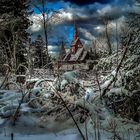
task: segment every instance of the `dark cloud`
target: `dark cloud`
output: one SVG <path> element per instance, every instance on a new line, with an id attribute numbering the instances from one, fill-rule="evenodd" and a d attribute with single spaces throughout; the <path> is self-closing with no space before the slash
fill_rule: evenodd
<path id="1" fill-rule="evenodd" d="M 118 20 L 128 14 L 127 13 L 127 12 L 133 9 L 134 2 L 132 1 L 134 0 L 115 0 L 108 3 L 106 4 L 94 3 L 90 5 L 86 5 L 81 7 L 79 6 L 75 6 L 68 8 L 67 6 L 67 10 L 74 14 L 74 19 L 75 19 L 79 27 L 80 28 L 88 30 L 86 31 L 88 32 L 94 35 L 94 36 L 98 36 L 98 32 L 93 29 L 98 26 L 103 26 L 104 24 L 104 19 L 106 19 L 110 21 L 111 22 L 117 20 Z M 69 25 L 70 23 L 71 25 L 73 24 L 73 20 L 69 21 L 67 21 L 65 22 Z M 84 34 L 81 33 L 83 38 L 84 38 Z M 102 1 L 97 1 L 100 2 Z"/>
<path id="2" fill-rule="evenodd" d="M 61 18 L 64 17 L 64 20 L 56 25 L 53 26 L 53 29 L 51 33 L 49 33 L 48 40 L 49 40 L 49 44 L 54 44 L 63 38 L 66 42 L 67 41 L 71 42 L 71 38 L 67 35 L 71 32 L 73 34 L 72 30 L 70 31 L 69 29 L 72 28 L 74 19 L 77 22 L 79 30 L 79 34 L 81 39 L 87 41 L 93 40 L 94 37 L 99 37 L 99 34 L 101 34 L 104 28 L 104 23 L 103 21 L 104 17 L 109 17 L 109 21 L 113 23 L 117 21 L 118 27 L 124 20 L 124 18 L 128 11 L 133 9 L 134 1 L 135 0 L 60 0 L 49 0 L 49 2 L 54 2 L 54 3 L 59 1 L 62 7 L 59 11 L 63 13 L 62 14 Z"/>
<path id="3" fill-rule="evenodd" d="M 64 0 L 64 1 L 76 4 L 77 5 L 82 6 L 95 3 L 97 2 L 98 3 L 105 4 L 111 2 L 111 0 Z"/>

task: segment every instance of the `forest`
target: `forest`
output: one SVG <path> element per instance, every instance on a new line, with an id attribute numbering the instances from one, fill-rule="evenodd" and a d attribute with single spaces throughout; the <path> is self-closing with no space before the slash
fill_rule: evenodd
<path id="1" fill-rule="evenodd" d="M 98 16 L 90 13 L 89 16 L 84 8 L 87 4 L 81 1 L 62 0 L 61 2 L 56 0 L 0 0 L 0 91 L 0 140 L 51 140 L 140 140 L 140 23 L 140 0 L 128 0 L 133 2 L 132 10 L 125 11 L 125 7 L 122 6 L 125 13 L 121 18 L 111 16 L 111 11 L 104 13 L 105 8 L 97 10 Z M 104 0 L 90 1 L 87 0 L 88 6 L 101 4 L 102 6 L 106 5 L 110 8 Z M 62 8 L 57 8 L 60 2 L 69 9 L 73 13 L 69 13 Z M 94 28 L 94 33 L 92 33 L 91 24 Z M 52 50 L 55 50 L 55 55 L 53 55 Z M 78 15 L 83 9 L 84 12 Z M 94 17 L 94 23 L 92 20 Z"/>

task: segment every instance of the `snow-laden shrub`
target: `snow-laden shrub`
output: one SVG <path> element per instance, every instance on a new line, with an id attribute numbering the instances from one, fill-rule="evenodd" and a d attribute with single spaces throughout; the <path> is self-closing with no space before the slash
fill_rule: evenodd
<path id="1" fill-rule="evenodd" d="M 120 61 L 122 52 L 121 51 L 119 52 L 117 53 L 119 54 L 115 53 L 109 56 L 102 58 L 99 60 L 97 65 L 96 66 L 97 70 L 107 71 L 108 70 L 114 69 L 114 67 L 116 67 L 118 63 L 118 61 L 119 59 Z"/>

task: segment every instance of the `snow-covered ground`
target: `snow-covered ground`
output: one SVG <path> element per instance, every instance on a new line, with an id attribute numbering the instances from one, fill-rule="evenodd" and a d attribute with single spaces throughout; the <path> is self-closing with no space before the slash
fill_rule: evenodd
<path id="1" fill-rule="evenodd" d="M 20 134 L 20 132 L 18 133 L 14 133 L 14 140 L 81 140 L 81 138 L 78 133 L 73 131 L 75 130 L 65 130 L 65 131 L 57 133 L 51 133 L 51 132 L 49 133 L 47 132 L 43 134 L 30 134 L 30 130 L 28 133 L 29 134 Z M 9 132 L 4 132 L 5 131 L 7 130 L 3 130 L 3 134 L 2 132 L 0 135 L 0 139 L 3 140 L 8 140 L 11 138 L 11 134 L 10 130 Z"/>
<path id="2" fill-rule="evenodd" d="M 13 134 L 13 140 L 83 140 L 79 132 L 76 128 L 69 114 L 61 102 L 57 95 L 55 96 L 50 97 L 51 93 L 55 94 L 56 88 L 60 87 L 62 91 L 59 93 L 72 110 L 75 109 L 75 106 L 80 106 L 88 110 L 90 115 L 88 115 L 87 121 L 87 130 L 88 140 L 108 140 L 113 138 L 123 140 L 140 140 L 140 125 L 135 122 L 120 118 L 120 117 L 110 113 L 105 107 L 103 103 L 99 99 L 99 91 L 95 92 L 95 88 L 98 89 L 98 87 L 92 88 L 91 89 L 91 85 L 96 84 L 89 80 L 85 82 L 86 86 L 80 78 L 76 71 L 65 73 L 58 82 L 58 79 L 47 81 L 47 85 L 42 87 L 39 86 L 40 83 L 47 80 L 42 79 L 37 81 L 31 90 L 16 91 L 10 90 L 0 90 L 0 140 L 11 140 L 11 134 Z M 86 137 L 85 127 L 85 123 L 78 123 L 79 118 L 85 115 L 78 113 L 84 111 L 79 108 L 77 110 L 72 112 L 77 122 L 85 137 Z M 14 126 L 12 124 L 13 115 L 18 107 L 21 101 L 22 101 L 19 111 L 20 112 L 19 117 L 17 114 L 17 119 Z M 116 94 L 121 92 L 123 93 L 128 92 L 120 88 L 116 88 L 111 90 L 105 95 Z M 101 86 L 102 89 L 106 87 L 110 83 L 110 79 L 114 76 L 114 70 L 108 78 L 102 77 L 106 80 Z M 79 82 L 80 84 L 79 88 L 76 87 L 76 82 Z M 70 92 L 71 88 L 75 88 L 74 93 Z M 24 100 L 21 100 L 23 96 L 25 94 Z"/>

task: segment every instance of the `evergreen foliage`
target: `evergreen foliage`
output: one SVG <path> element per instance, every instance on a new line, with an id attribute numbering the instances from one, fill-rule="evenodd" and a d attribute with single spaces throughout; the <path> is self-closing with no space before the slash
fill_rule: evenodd
<path id="1" fill-rule="evenodd" d="M 28 39 L 29 34 L 27 31 L 27 30 L 31 23 L 28 18 L 29 14 L 31 14 L 29 3 L 29 0 L 1 0 L 0 3 L 0 24 L 1 28 L 0 33 L 0 45 L 2 50 L 5 55 L 6 61 L 5 63 L 9 64 L 9 65 L 12 69 L 16 69 L 18 66 L 20 64 L 25 62 L 24 54 L 25 50 L 25 45 Z"/>

